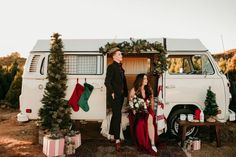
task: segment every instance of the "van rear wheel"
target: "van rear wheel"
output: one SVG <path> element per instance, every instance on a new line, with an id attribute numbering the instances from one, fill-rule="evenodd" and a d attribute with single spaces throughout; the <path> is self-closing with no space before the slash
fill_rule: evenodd
<path id="1" fill-rule="evenodd" d="M 167 125 L 168 127 L 168 131 L 171 135 L 176 136 L 178 135 L 178 131 L 179 125 L 177 122 L 178 119 L 179 121 L 180 114 L 193 114 L 193 111 L 189 109 L 179 109 L 175 111 L 169 116 Z M 199 127 L 195 126 L 193 127 L 191 127 L 187 128 L 186 136 L 191 136 L 193 137 L 197 135 L 199 130 Z"/>

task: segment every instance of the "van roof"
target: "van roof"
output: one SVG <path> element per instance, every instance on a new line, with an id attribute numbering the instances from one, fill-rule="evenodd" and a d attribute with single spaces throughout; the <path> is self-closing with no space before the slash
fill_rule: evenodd
<path id="1" fill-rule="evenodd" d="M 99 48 L 103 46 L 109 42 L 116 42 L 129 41 L 129 39 L 61 39 L 63 40 L 64 48 L 64 52 L 91 52 L 98 52 Z M 168 52 L 177 51 L 207 51 L 206 47 L 203 45 L 199 39 L 173 39 L 167 38 L 166 41 L 166 47 Z M 49 52 L 50 50 L 50 40 L 38 40 L 36 44 L 33 48 L 31 52 Z M 164 38 L 153 38 L 149 39 L 145 39 L 148 40 L 146 41 L 153 42 L 157 41 L 163 44 Z"/>

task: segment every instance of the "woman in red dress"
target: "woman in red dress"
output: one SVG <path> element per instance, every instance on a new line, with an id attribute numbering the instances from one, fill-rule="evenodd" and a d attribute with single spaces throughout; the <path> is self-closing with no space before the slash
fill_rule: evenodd
<path id="1" fill-rule="evenodd" d="M 157 155 L 158 150 L 157 149 L 156 145 L 158 136 L 157 135 L 157 127 L 155 118 L 153 110 L 154 104 L 154 100 L 153 91 L 151 87 L 148 82 L 147 75 L 145 74 L 138 74 L 134 82 L 134 87 L 130 90 L 128 100 L 129 98 L 129 104 L 131 108 L 131 112 L 129 113 L 129 117 L 131 133 L 132 138 L 138 149 L 140 151 L 148 153 L 152 155 Z"/>

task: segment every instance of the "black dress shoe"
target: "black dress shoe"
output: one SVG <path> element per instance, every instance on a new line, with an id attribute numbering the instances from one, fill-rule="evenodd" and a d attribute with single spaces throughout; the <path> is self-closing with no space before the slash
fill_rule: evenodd
<path id="1" fill-rule="evenodd" d="M 120 152 L 121 148 L 121 143 L 119 142 L 117 143 L 115 143 L 115 147 L 116 151 Z"/>
<path id="2" fill-rule="evenodd" d="M 110 139 L 110 140 L 111 143 L 115 143 L 116 140 L 114 139 Z"/>

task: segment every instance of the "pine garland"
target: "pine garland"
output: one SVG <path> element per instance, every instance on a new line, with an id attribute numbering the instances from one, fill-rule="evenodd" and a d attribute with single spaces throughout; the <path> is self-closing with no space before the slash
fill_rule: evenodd
<path id="1" fill-rule="evenodd" d="M 113 42 L 111 43 L 108 42 L 104 47 L 100 47 L 99 50 L 99 52 L 105 54 L 103 55 L 109 54 L 109 53 L 111 49 L 116 47 L 126 54 L 131 53 L 140 53 L 150 51 L 156 51 L 155 55 L 154 56 L 154 62 L 153 64 L 154 68 L 152 74 L 153 72 L 153 75 L 161 74 L 165 71 L 167 70 L 166 51 L 162 45 L 162 44 L 158 42 L 150 43 L 146 40 L 138 39 L 140 40 L 134 40 L 133 38 L 129 38 L 131 42 L 125 41 L 118 43 Z"/>

